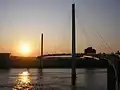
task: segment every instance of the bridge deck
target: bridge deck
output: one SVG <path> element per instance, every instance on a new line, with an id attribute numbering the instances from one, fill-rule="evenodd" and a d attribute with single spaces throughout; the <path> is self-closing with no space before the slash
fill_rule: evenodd
<path id="1" fill-rule="evenodd" d="M 52 59 L 39 59 L 35 61 L 31 61 L 27 62 L 29 61 L 25 61 L 15 62 L 17 63 L 13 62 L 11 65 L 11 68 L 71 68 L 72 66 L 72 59 L 64 59 L 62 58 L 54 59 L 50 58 Z M 82 59 L 78 58 L 77 60 L 76 58 L 76 68 L 107 68 L 108 66 L 108 61 L 104 59 L 99 60 L 89 59 Z"/>

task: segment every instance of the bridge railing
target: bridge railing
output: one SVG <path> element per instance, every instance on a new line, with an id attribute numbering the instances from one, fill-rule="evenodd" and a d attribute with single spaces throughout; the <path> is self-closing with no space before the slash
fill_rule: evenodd
<path id="1" fill-rule="evenodd" d="M 82 58 L 76 58 L 76 68 L 87 68 L 85 69 L 90 68 L 106 68 L 107 70 L 107 87 L 108 89 L 106 90 L 115 90 L 120 86 L 117 86 L 118 82 L 116 81 L 118 81 L 118 77 L 116 72 L 116 68 L 115 70 L 114 65 L 111 64 L 109 60 L 102 58 L 98 59 L 100 60 L 93 58 L 86 57 Z M 50 59 L 46 60 L 48 59 L 43 60 L 41 59 L 43 62 L 42 68 L 72 68 L 72 59 L 67 60 L 65 59 L 59 58 L 55 60 L 51 58 L 51 61 Z"/>

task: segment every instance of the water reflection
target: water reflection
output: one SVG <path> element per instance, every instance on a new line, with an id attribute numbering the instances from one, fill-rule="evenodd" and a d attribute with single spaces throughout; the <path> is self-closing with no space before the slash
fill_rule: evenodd
<path id="1" fill-rule="evenodd" d="M 5 84 L 6 86 L 6 82 L 11 85 L 12 83 L 12 87 L 9 88 L 13 90 L 73 90 L 71 89 L 76 90 L 107 90 L 107 75 L 106 71 L 108 70 L 104 69 L 101 70 L 97 69 L 93 70 L 79 69 L 76 70 L 77 75 L 76 88 L 72 87 L 71 84 L 71 69 L 42 69 L 44 70 L 38 69 L 28 69 L 30 70 L 22 69 L 11 69 L 8 74 L 2 74 L 1 79 L 0 77 L 1 81 L 0 84 Z M 0 90 L 7 90 L 9 89 L 4 89 L 0 87 Z M 9 77 L 8 79 L 6 78 Z M 20 72 L 22 73 L 19 73 Z"/>
<path id="2" fill-rule="evenodd" d="M 17 79 L 16 80 L 16 84 L 13 89 L 14 90 L 28 90 L 32 89 L 31 81 L 30 74 L 28 71 L 24 71 L 24 72 L 19 73 Z"/>

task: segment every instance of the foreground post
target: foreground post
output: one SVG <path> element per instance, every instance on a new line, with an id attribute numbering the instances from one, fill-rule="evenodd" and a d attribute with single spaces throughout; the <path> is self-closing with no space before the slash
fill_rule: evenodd
<path id="1" fill-rule="evenodd" d="M 41 35 L 41 50 L 40 63 L 40 69 L 39 71 L 40 75 L 40 79 L 42 75 L 42 73 L 43 61 L 42 62 L 43 52 L 43 32 Z"/>
<path id="2" fill-rule="evenodd" d="M 42 66 L 43 63 L 42 63 L 43 51 L 43 32 L 41 35 L 41 53 L 40 66 L 41 70 L 42 68 L 43 64 Z"/>
<path id="3" fill-rule="evenodd" d="M 107 87 L 108 89 L 106 90 L 117 90 L 116 87 L 117 89 L 116 84 L 116 80 L 115 76 L 116 76 L 113 68 L 112 65 L 108 65 L 107 72 Z"/>
<path id="4" fill-rule="evenodd" d="M 75 43 L 75 4 L 72 4 L 72 81 L 71 79 L 72 83 L 71 82 L 72 86 L 75 86 L 76 82 L 76 68 L 75 70 L 76 64 L 75 65 L 76 59 L 76 52 L 75 48 L 76 50 Z"/>
<path id="5" fill-rule="evenodd" d="M 40 68 L 39 72 L 40 76 L 39 81 L 40 79 L 40 86 L 43 86 L 43 77 L 42 79 L 43 75 L 43 70 L 42 72 L 43 64 L 43 59 L 42 61 L 43 53 L 43 32 L 41 35 L 41 53 L 40 64 Z M 42 87 L 41 90 L 43 89 Z"/>

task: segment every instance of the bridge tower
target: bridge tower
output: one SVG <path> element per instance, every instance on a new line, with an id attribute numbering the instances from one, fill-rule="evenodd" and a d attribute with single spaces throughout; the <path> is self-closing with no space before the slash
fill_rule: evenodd
<path id="1" fill-rule="evenodd" d="M 76 50 L 75 37 L 75 4 L 72 4 L 72 81 L 71 79 L 72 83 L 71 83 L 74 87 L 76 83 Z"/>

